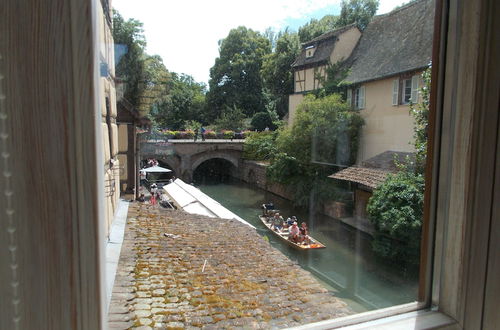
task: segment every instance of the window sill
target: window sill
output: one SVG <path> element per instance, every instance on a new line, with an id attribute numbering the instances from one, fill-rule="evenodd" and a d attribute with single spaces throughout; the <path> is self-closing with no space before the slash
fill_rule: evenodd
<path id="1" fill-rule="evenodd" d="M 332 329 L 341 328 L 347 330 L 369 329 L 380 330 L 384 329 L 405 330 L 410 329 L 414 330 L 423 329 L 433 329 L 446 327 L 449 329 L 454 329 L 456 325 L 456 321 L 443 313 L 429 309 L 416 311 L 407 311 L 418 308 L 419 303 L 412 303 L 404 305 L 396 306 L 384 309 L 353 315 L 336 319 L 323 321 L 293 328 L 291 328 L 296 330 L 309 329 Z"/>

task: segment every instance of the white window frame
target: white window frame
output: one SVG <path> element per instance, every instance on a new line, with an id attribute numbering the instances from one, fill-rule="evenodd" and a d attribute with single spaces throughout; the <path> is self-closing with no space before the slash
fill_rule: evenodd
<path id="1" fill-rule="evenodd" d="M 412 79 L 410 78 L 406 78 L 408 79 L 402 79 L 401 98 L 401 104 L 403 105 L 407 105 L 411 103 L 412 88 Z"/>

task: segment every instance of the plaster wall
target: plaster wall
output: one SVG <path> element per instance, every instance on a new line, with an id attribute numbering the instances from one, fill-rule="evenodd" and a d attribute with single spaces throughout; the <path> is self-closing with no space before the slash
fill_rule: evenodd
<path id="1" fill-rule="evenodd" d="M 298 106 L 302 101 L 304 97 L 304 94 L 293 94 L 289 95 L 289 108 L 288 121 L 288 125 L 291 126 L 292 125 L 295 118 L 296 112 L 296 110 Z"/>
<path id="2" fill-rule="evenodd" d="M 128 125 L 126 124 L 119 124 L 118 127 L 118 151 L 121 152 L 127 152 L 128 150 Z"/>
<path id="3" fill-rule="evenodd" d="M 335 63 L 341 60 L 345 60 L 350 56 L 358 41 L 362 33 L 355 27 L 353 27 L 338 36 L 338 40 L 336 41 L 334 49 L 330 57 L 330 62 Z"/>
<path id="4" fill-rule="evenodd" d="M 393 78 L 370 82 L 365 84 L 365 108 L 359 111 L 365 122 L 361 134 L 360 146 L 358 151 L 357 164 L 376 155 L 388 150 L 394 151 L 413 152 L 415 148 L 409 143 L 413 141 L 413 129 L 414 121 L 409 112 L 410 109 L 408 105 L 392 106 L 392 84 Z"/>

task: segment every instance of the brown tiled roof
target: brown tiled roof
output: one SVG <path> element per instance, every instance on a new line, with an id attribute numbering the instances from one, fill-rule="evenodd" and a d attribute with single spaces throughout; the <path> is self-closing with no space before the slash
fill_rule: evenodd
<path id="1" fill-rule="evenodd" d="M 370 168 L 374 168 L 396 172 L 397 168 L 395 161 L 402 163 L 409 159 L 412 163 L 415 159 L 415 153 L 406 152 L 390 151 L 386 151 L 373 157 L 362 162 L 362 167 Z"/>
<path id="2" fill-rule="evenodd" d="M 362 167 L 358 167 L 352 166 L 338 172 L 334 174 L 329 176 L 329 178 L 337 179 L 342 180 L 359 183 L 374 189 L 386 180 L 387 176 L 392 173 L 392 171 L 370 168 Z"/>
<path id="3" fill-rule="evenodd" d="M 348 83 L 359 83 L 393 76 L 401 73 L 419 70 L 428 67 L 431 60 L 432 51 L 433 29 L 435 0 L 416 0 L 387 14 L 375 16 L 363 32 L 357 46 L 345 64 L 350 70 L 348 77 L 344 80 Z"/>
<path id="4" fill-rule="evenodd" d="M 391 151 L 386 151 L 362 162 L 361 166 L 355 166 L 349 167 L 331 175 L 328 177 L 330 178 L 342 180 L 359 183 L 374 189 L 379 185 L 384 182 L 388 174 L 395 173 L 399 170 L 398 169 L 395 162 L 404 162 L 408 159 L 413 162 L 415 158 L 415 153 Z"/>
<path id="5" fill-rule="evenodd" d="M 295 68 L 311 64 L 324 64 L 328 62 L 333 51 L 338 36 L 342 33 L 356 26 L 355 24 L 351 24 L 346 26 L 339 28 L 323 34 L 322 35 L 307 42 L 302 44 L 302 50 L 300 54 L 292 65 L 293 68 Z M 314 55 L 310 58 L 306 58 L 306 48 L 314 45 L 316 48 Z"/>

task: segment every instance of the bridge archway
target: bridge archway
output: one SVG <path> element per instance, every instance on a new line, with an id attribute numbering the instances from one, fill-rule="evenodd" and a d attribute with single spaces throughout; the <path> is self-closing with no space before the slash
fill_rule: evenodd
<path id="1" fill-rule="evenodd" d="M 212 153 L 210 154 L 206 154 L 194 160 L 191 167 L 192 169 L 192 180 L 197 183 L 218 182 L 225 182 L 232 177 L 237 177 L 239 160 L 229 155 L 220 153 Z"/>

